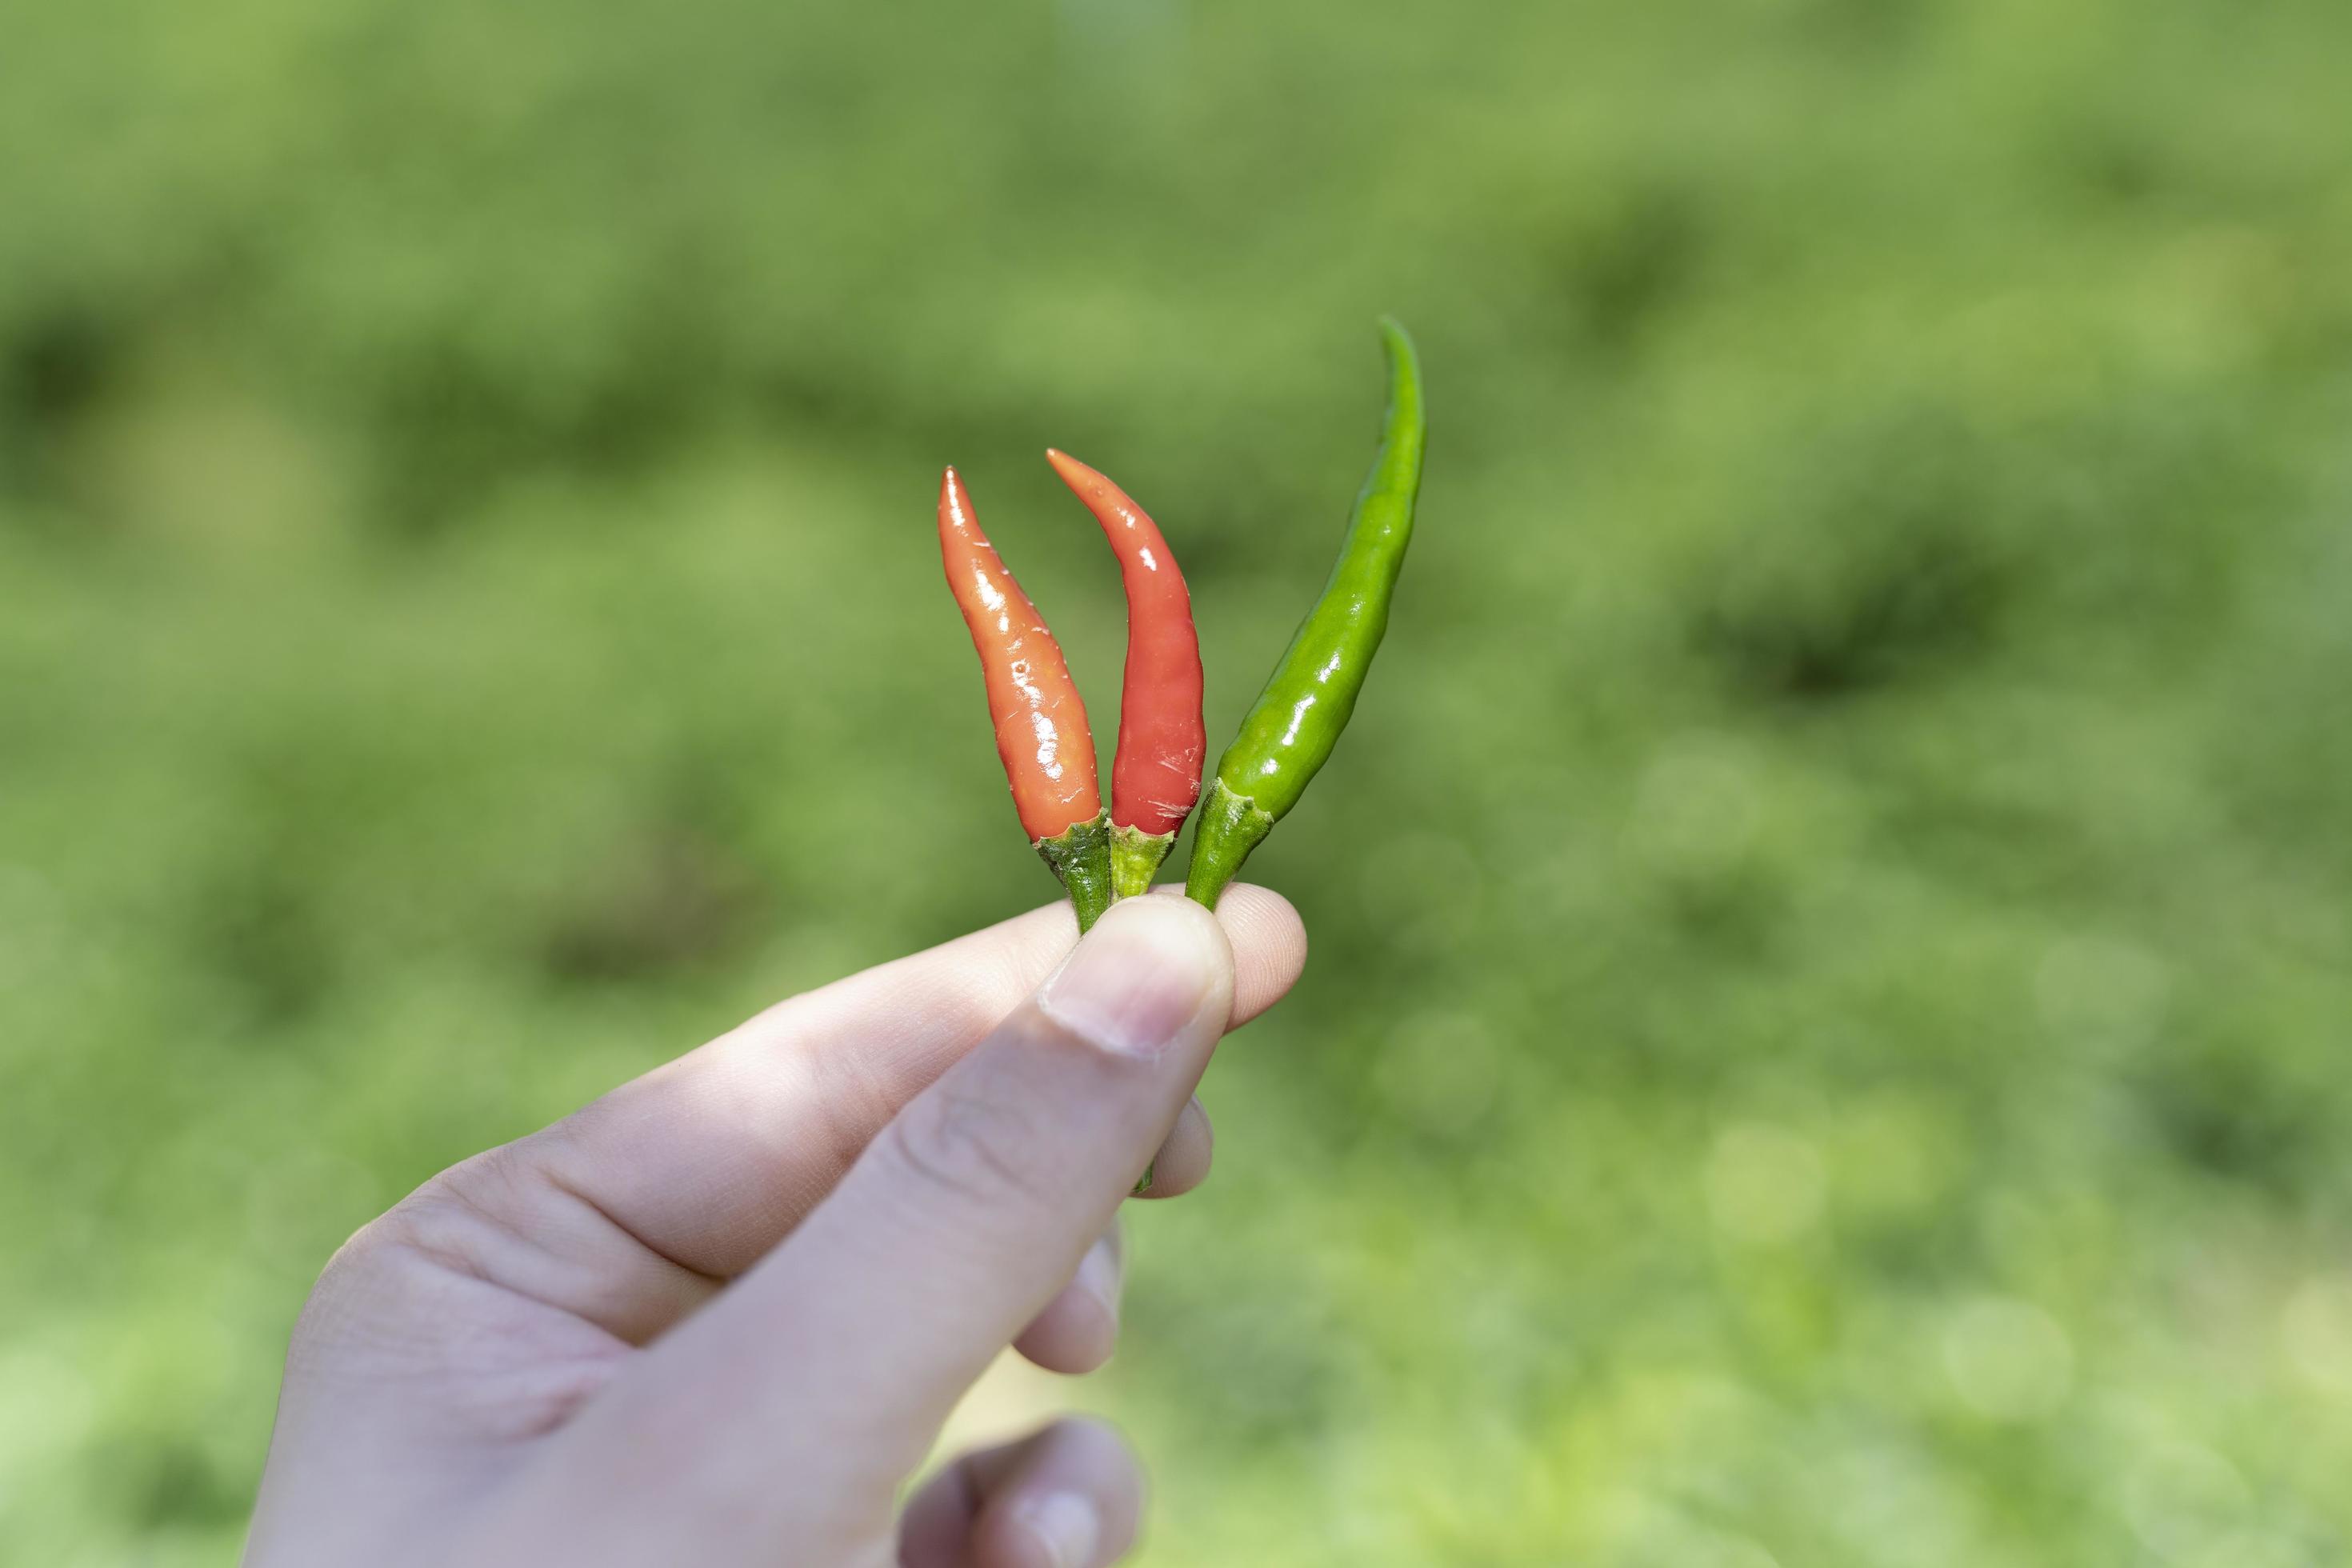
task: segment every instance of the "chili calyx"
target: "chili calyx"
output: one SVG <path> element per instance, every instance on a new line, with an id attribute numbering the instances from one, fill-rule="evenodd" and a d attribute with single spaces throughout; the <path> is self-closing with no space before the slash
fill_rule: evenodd
<path id="1" fill-rule="evenodd" d="M 1129 636 L 1109 815 L 1111 873 L 1117 897 L 1145 893 L 1200 795 L 1205 745 L 1202 663 L 1187 585 L 1159 527 L 1125 491 L 1100 472 L 1064 453 L 1048 448 L 1045 457 L 1064 481 L 1097 519 L 1118 561 L 1129 609 Z"/>
<path id="2" fill-rule="evenodd" d="M 979 526 L 969 495 L 956 469 L 947 468 L 937 508 L 944 571 L 980 658 L 998 749 L 1021 822 L 1037 851 L 1069 892 L 1081 931 L 1091 927 L 1111 902 L 1109 816 L 1101 805 L 1093 739 L 1084 706 L 1057 641 Z"/>
<path id="3" fill-rule="evenodd" d="M 1340 553 L 1319 599 L 1305 618 L 1237 734 L 1222 757 L 1202 807 L 1187 878 L 1187 895 L 1212 908 L 1252 851 L 1297 802 L 1329 755 L 1348 721 L 1386 628 L 1393 591 L 1412 536 L 1425 442 L 1423 389 L 1417 352 L 1401 325 L 1385 317 L 1381 324 L 1389 373 L 1388 402 L 1380 446 L 1353 508 Z"/>

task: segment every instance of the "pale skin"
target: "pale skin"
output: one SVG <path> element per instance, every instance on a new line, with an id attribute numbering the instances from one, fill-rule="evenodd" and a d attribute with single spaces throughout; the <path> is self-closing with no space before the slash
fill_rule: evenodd
<path id="1" fill-rule="evenodd" d="M 1067 905 L 1048 908 L 794 998 L 543 1130 L 446 1170 L 355 1236 L 328 1265 L 298 1323 L 246 1561 L 250 1567 L 692 1563 L 711 1568 L 1100 1568 L 1126 1555 L 1140 1524 L 1142 1477 L 1121 1439 L 1100 1423 L 1071 1420 L 953 1461 L 906 1496 L 955 1402 L 1007 1344 L 1055 1372 L 1090 1372 L 1110 1355 L 1118 1332 L 1118 1205 L 1149 1164 L 1151 1198 L 1181 1194 L 1208 1173 L 1210 1126 L 1192 1093 L 1219 1037 L 1277 1001 L 1301 970 L 1306 938 L 1289 905 L 1264 889 L 1232 887 L 1214 915 L 1168 893 L 1118 904 L 1079 946 Z"/>

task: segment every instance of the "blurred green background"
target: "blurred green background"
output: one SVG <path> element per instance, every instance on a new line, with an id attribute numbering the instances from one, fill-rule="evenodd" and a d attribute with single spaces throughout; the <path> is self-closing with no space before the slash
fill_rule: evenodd
<path id="1" fill-rule="evenodd" d="M 1166 525 L 1195 587 L 1220 745 L 1320 581 L 1375 429 L 1381 310 L 1416 330 L 1434 431 L 1420 536 L 1381 665 L 1332 768 L 1251 868 L 1305 911 L 1316 952 L 1296 996 L 1227 1047 L 1205 1089 L 1223 1149 L 1209 1188 L 1132 1215 L 1138 1264 L 1120 1360 L 1073 1396 L 1117 1414 L 1156 1467 L 1150 1564 L 2316 1568 L 2352 1541 L 2352 137 L 2341 0 L 1667 0 L 1439 6 L 1078 0 L 988 7 L 351 0 L 12 6 L 0 63 L 0 1561 L 55 1565 L 229 1563 L 264 1449 L 285 1331 L 332 1246 L 436 1167 L 531 1128 L 793 990 L 1042 901 L 1050 886 L 1014 826 L 931 531 L 939 465 L 962 465 L 991 531 L 1065 637 L 1109 752 L 1123 626 L 1108 552 L 1038 456 L 1051 441 L 1111 471 Z"/>

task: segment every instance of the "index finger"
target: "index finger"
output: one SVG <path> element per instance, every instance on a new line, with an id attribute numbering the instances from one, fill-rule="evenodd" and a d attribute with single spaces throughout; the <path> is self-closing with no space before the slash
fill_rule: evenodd
<path id="1" fill-rule="evenodd" d="M 1068 904 L 1057 903 L 788 1000 L 695 1051 L 623 1086 L 516 1149 L 563 1192 L 580 1198 L 661 1258 L 699 1275 L 731 1279 L 774 1247 L 833 1187 L 882 1126 L 1003 1021 L 1068 953 L 1077 934 Z M 1257 886 L 1234 885 L 1216 909 L 1235 958 L 1231 1028 L 1250 1021 L 1286 994 L 1303 968 L 1307 941 L 1297 913 L 1282 896 Z"/>

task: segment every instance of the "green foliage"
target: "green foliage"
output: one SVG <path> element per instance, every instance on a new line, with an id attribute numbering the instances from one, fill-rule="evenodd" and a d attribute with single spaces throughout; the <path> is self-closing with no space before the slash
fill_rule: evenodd
<path id="1" fill-rule="evenodd" d="M 2322 0 L 1820 0 L 1460 7 L 1082 0 L 1008 7 L 101 0 L 11 16 L 1 72 L 0 491 L 0 1560 L 47 1565 L 231 1562 L 292 1311 L 336 1242 L 437 1166 L 538 1124 L 790 991 L 1029 905 L 1046 889 L 1008 808 L 929 524 L 938 465 L 962 465 L 991 531 L 1065 637 L 1108 748 L 1121 630 L 1111 563 L 1037 455 L 1051 441 L 1104 467 L 1155 510 L 1192 572 L 1222 742 L 1320 582 L 1374 429 L 1381 310 L 1420 338 L 1434 426 L 1421 531 L 1378 674 L 1322 784 L 1250 867 L 1305 910 L 1317 952 L 1297 996 L 1228 1047 L 1207 1085 L 1223 1163 L 1201 1195 L 1139 1213 L 1128 1342 L 1098 1391 L 1156 1463 L 1151 1563 L 1886 1568 L 2168 1563 L 2313 1568 L 2352 1552 L 2352 128 L 2341 99 L 2352 12 Z"/>

